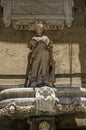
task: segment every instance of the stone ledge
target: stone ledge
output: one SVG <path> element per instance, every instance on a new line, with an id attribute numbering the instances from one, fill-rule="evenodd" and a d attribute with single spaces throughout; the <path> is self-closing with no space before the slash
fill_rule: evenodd
<path id="1" fill-rule="evenodd" d="M 76 113 L 77 115 L 81 113 L 86 113 L 86 99 L 84 95 L 83 97 L 83 93 L 85 96 L 86 92 L 86 89 L 81 88 L 77 87 L 71 88 L 73 87 L 66 87 L 56 88 L 52 88 L 46 86 L 39 88 L 32 89 L 34 88 L 16 88 L 4 90 L 0 92 L 1 101 L 0 102 L 0 117 L 7 116 L 11 118 L 17 118 L 15 119 L 21 118 L 25 118 L 31 115 L 37 115 L 35 116 L 46 115 L 54 115 L 52 116 L 63 114 L 69 114 L 73 113 L 74 114 Z M 33 93 L 33 96 L 27 95 L 28 92 L 28 94 Z M 20 97 L 18 96 L 19 94 L 20 96 Z M 60 96 L 59 94 L 60 92 Z"/>

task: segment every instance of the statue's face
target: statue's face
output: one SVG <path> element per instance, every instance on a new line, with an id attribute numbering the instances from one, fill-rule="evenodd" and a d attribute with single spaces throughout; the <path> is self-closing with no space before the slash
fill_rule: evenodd
<path id="1" fill-rule="evenodd" d="M 43 32 L 43 28 L 42 27 L 38 27 L 37 29 L 36 27 L 36 33 L 39 35 L 37 36 L 42 36 Z"/>

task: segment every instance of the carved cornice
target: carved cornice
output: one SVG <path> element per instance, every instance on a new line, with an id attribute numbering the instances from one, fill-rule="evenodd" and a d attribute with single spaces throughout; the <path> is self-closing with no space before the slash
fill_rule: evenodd
<path id="1" fill-rule="evenodd" d="M 13 28 L 17 30 L 34 30 L 35 27 L 37 22 L 40 22 L 38 21 L 35 20 L 35 22 L 31 21 L 29 21 L 25 23 L 23 22 L 25 21 L 19 21 L 21 20 L 17 21 L 18 20 L 12 22 L 12 24 Z M 52 21 L 47 20 L 49 21 L 45 20 L 44 23 L 43 21 L 39 21 L 41 22 L 44 24 L 45 28 L 45 30 L 55 30 L 60 29 L 58 30 L 63 30 L 63 29 L 65 25 L 64 21 L 56 21 L 58 22 L 51 20 Z"/>
<path id="2" fill-rule="evenodd" d="M 37 1 L 34 5 L 33 7 L 33 0 L 31 3 L 30 1 L 26 2 L 21 0 L 18 0 L 18 5 L 16 0 L 1 0 L 1 4 L 3 8 L 3 21 L 6 27 L 9 27 L 12 23 L 12 27 L 13 25 L 14 29 L 23 30 L 34 30 L 34 23 L 36 23 L 36 21 L 42 21 L 44 24 L 45 22 L 46 30 L 55 30 L 59 29 L 62 30 L 66 24 L 67 27 L 71 27 L 73 20 L 74 20 L 72 12 L 72 9 L 74 5 L 73 0 L 60 0 L 53 1 L 53 0 L 49 2 L 50 1 L 43 1 L 47 3 L 42 4 L 44 3 L 42 2 L 38 3 Z M 41 7 L 41 8 L 39 7 L 40 5 Z M 23 9 L 22 7 L 23 5 Z M 52 5 L 52 9 L 51 7 Z M 45 10 L 45 14 L 44 12 Z"/>

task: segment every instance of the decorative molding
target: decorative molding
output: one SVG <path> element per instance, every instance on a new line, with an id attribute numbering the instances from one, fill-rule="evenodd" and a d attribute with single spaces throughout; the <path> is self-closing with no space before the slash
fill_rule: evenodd
<path id="1" fill-rule="evenodd" d="M 15 90 L 19 95 L 22 91 L 22 98 L 20 98 L 20 100 L 17 98 L 15 93 L 15 98 L 11 99 L 12 98 L 11 91 L 12 93 L 14 89 L 8 89 L 0 92 L 0 96 L 3 96 L 1 95 L 3 92 L 4 96 L 5 94 L 9 96 L 9 103 L 8 100 L 1 100 L 0 103 L 3 104 L 0 110 L 0 117 L 2 117 L 9 116 L 7 117 L 18 119 L 23 118 L 27 118 L 32 115 L 39 115 L 41 116 L 45 114 L 51 115 L 55 116 L 54 115 L 67 114 L 74 113 L 78 114 L 79 112 L 84 113 L 86 113 L 86 98 L 81 98 L 81 94 L 77 96 L 77 92 L 76 93 L 76 95 L 72 95 L 72 98 L 71 95 L 67 95 L 68 91 L 69 93 L 69 88 L 60 88 L 60 90 L 59 89 L 53 88 L 47 87 L 49 86 L 43 86 L 45 87 L 37 88 L 34 90 L 35 94 L 32 101 L 31 97 L 25 98 L 24 95 L 26 92 L 27 91 L 28 93 L 34 91 L 30 88 L 26 88 L 28 89 L 22 88 L 17 89 Z M 78 90 L 79 94 L 81 91 L 82 95 L 83 95 L 83 92 L 86 93 L 86 89 L 80 88 L 80 92 Z M 57 93 L 59 93 L 59 91 L 65 92 L 59 96 L 57 96 Z M 77 91 L 77 89 L 78 88 L 73 88 L 72 89 L 76 89 L 74 90 Z M 75 91 L 72 91 L 71 88 L 71 86 L 70 89 L 72 92 L 72 93 Z M 28 99 L 29 102 L 25 101 Z M 9 94 L 7 93 L 8 91 L 9 93 Z M 14 99 L 16 98 L 16 100 Z M 34 99 L 34 103 L 33 101 Z M 63 101 L 64 99 L 64 103 Z"/>
<path id="2" fill-rule="evenodd" d="M 38 107 L 34 105 L 30 106 L 20 106 L 15 103 L 16 102 L 12 102 L 5 107 L 1 109 L 0 110 L 0 117 L 8 116 L 8 117 L 17 119 L 18 118 L 28 118 L 29 115 L 33 115 L 37 114 L 36 110 L 37 108 Z M 86 107 L 85 105 L 81 103 L 77 100 L 77 102 L 76 100 L 73 104 L 67 105 L 63 104 L 65 105 L 60 104 L 56 104 L 55 108 L 54 108 L 56 111 L 55 110 L 53 114 L 60 115 L 58 114 L 64 113 L 62 114 L 69 113 L 76 113 L 77 115 L 77 112 L 81 112 L 86 113 Z M 41 114 L 39 109 L 39 115 L 44 113 L 45 111 L 46 106 L 45 108 L 43 103 L 43 105 L 44 111 L 41 111 Z M 50 112 L 51 114 L 51 111 L 47 111 L 47 113 L 49 113 L 51 116 Z"/>
<path id="3" fill-rule="evenodd" d="M 56 107 L 57 110 L 62 113 L 70 113 L 71 111 L 71 113 L 84 112 L 85 114 L 86 110 L 86 106 L 85 105 L 81 103 L 79 99 L 75 100 L 72 104 L 67 105 L 63 104 L 57 104 Z"/>
<path id="4" fill-rule="evenodd" d="M 15 20 L 17 21 L 12 21 L 12 25 L 14 29 L 19 30 L 34 30 L 36 23 L 39 22 L 39 21 L 37 21 L 33 22 L 33 20 L 31 23 L 31 21 L 24 23 L 22 22 L 24 21 L 19 21 Z M 41 22 L 44 24 L 45 28 L 45 30 L 55 30 L 60 29 L 58 30 L 63 30 L 63 29 L 65 25 L 64 21 L 61 21 L 61 20 L 57 22 L 52 20 L 51 21 L 47 20 L 49 21 L 45 20 L 45 23 L 44 21 L 40 21 Z"/>
<path id="5" fill-rule="evenodd" d="M 23 30 L 34 30 L 34 25 L 36 22 L 37 21 L 43 21 L 41 22 L 45 23 L 46 30 L 55 30 L 60 29 L 61 31 L 64 27 L 66 22 L 67 27 L 69 27 L 71 26 L 74 19 L 73 18 L 72 9 L 74 5 L 73 0 L 60 0 L 53 1 L 53 0 L 49 2 L 50 1 L 46 1 L 46 2 L 47 3 L 43 4 L 42 0 L 41 3 L 37 3 L 33 4 L 33 1 L 26 1 L 18 0 L 18 4 L 16 1 L 17 0 L 1 0 L 1 4 L 3 7 L 4 12 L 3 19 L 5 26 L 8 27 L 12 24 L 12 27 L 13 25 L 14 29 Z M 46 5 L 47 6 L 42 6 L 45 5 Z M 52 10 L 51 8 L 52 5 Z"/>
<path id="6" fill-rule="evenodd" d="M 5 107 L 1 109 L 0 110 L 0 117 L 4 116 L 8 116 L 12 118 L 21 118 L 19 117 L 23 118 L 27 117 L 27 115 L 32 113 L 33 114 L 35 110 L 35 106 L 34 105 L 30 106 L 21 106 L 17 105 L 14 101 L 12 102 L 11 102 Z"/>

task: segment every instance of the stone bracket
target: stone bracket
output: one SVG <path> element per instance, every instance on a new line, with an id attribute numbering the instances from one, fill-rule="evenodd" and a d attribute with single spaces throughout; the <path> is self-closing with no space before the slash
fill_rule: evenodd
<path id="1" fill-rule="evenodd" d="M 1 5 L 3 8 L 3 20 L 6 27 L 9 27 L 11 24 L 11 17 L 12 19 L 11 9 L 12 7 L 11 0 L 1 0 Z"/>

